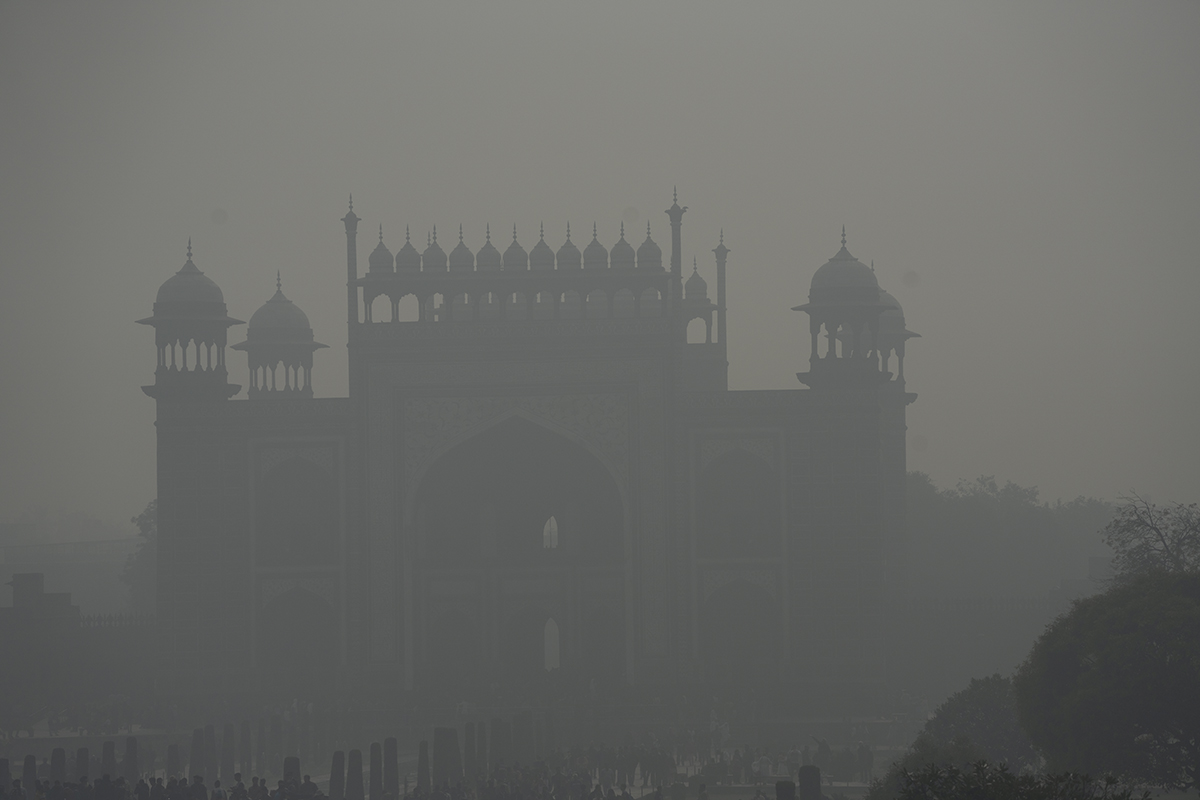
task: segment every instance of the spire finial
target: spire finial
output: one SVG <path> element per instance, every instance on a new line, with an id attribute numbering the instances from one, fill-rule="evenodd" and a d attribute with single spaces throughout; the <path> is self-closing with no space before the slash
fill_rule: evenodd
<path id="1" fill-rule="evenodd" d="M 383 242 L 382 229 L 382 225 L 380 222 L 379 227 L 379 242 L 381 243 Z"/>
<path id="2" fill-rule="evenodd" d="M 650 222 L 648 219 L 647 224 L 647 238 L 650 238 L 651 234 L 650 227 Z"/>
<path id="3" fill-rule="evenodd" d="M 693 268 L 694 274 L 699 272 L 698 271 L 697 260 L 695 256 L 694 255 L 693 262 Z"/>
<path id="4" fill-rule="evenodd" d="M 568 220 L 567 225 L 567 241 L 570 241 L 570 224 Z"/>
<path id="5" fill-rule="evenodd" d="M 489 222 L 486 226 L 486 243 L 490 243 L 490 224 Z"/>
<path id="6" fill-rule="evenodd" d="M 352 214 L 353 210 L 353 202 L 352 193 L 350 193 L 349 198 L 349 210 Z"/>
<path id="7" fill-rule="evenodd" d="M 277 291 L 281 291 L 281 271 L 277 269 Z"/>
<path id="8" fill-rule="evenodd" d="M 540 223 L 539 226 L 539 230 L 540 240 L 544 241 L 544 223 Z"/>
<path id="9" fill-rule="evenodd" d="M 623 241 L 624 237 L 624 225 L 623 220 L 620 224 L 620 237 Z"/>
<path id="10" fill-rule="evenodd" d="M 516 242 L 517 240 L 517 227 L 515 223 L 514 222 L 513 229 L 513 241 Z"/>
<path id="11" fill-rule="evenodd" d="M 846 230 L 844 224 L 842 227 L 842 236 L 841 243 L 842 241 L 842 246 L 845 247 L 846 243 Z"/>
<path id="12" fill-rule="evenodd" d="M 462 223 L 460 223 L 459 230 L 459 241 L 461 245 L 463 242 L 463 228 Z"/>
<path id="13" fill-rule="evenodd" d="M 723 227 L 720 231 L 720 239 L 719 244 L 723 246 Z"/>
<path id="14" fill-rule="evenodd" d="M 594 221 L 593 228 L 593 238 L 597 240 L 597 226 L 595 222 Z"/>
<path id="15" fill-rule="evenodd" d="M 436 225 L 434 225 L 433 228 L 432 236 L 432 240 L 435 245 L 437 241 L 436 234 Z"/>
<path id="16" fill-rule="evenodd" d="M 187 258 L 190 262 L 192 258 L 192 250 L 191 239 L 189 236 L 187 247 Z"/>
<path id="17" fill-rule="evenodd" d="M 677 186 L 673 186 L 673 202 L 677 204 Z"/>
<path id="18" fill-rule="evenodd" d="M 406 244 L 410 243 L 410 234 L 409 227 L 410 226 L 406 225 Z"/>

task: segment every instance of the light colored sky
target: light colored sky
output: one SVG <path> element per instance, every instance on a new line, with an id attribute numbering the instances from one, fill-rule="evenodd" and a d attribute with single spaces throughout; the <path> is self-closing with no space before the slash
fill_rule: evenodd
<path id="1" fill-rule="evenodd" d="M 138 387 L 153 380 L 152 332 L 132 322 L 150 313 L 157 286 L 181 266 L 190 235 L 197 265 L 221 285 L 232 315 L 245 320 L 272 294 L 275 270 L 331 349 L 317 353 L 316 393 L 345 394 L 344 241 L 340 220 L 350 191 L 363 221 L 362 267 L 379 221 L 394 252 L 408 223 L 419 241 L 435 223 L 448 242 L 460 221 L 473 250 L 482 245 L 485 222 L 503 233 L 515 222 L 528 249 L 542 220 L 555 248 L 569 220 L 581 234 L 595 220 L 608 247 L 623 216 L 650 221 L 664 247 L 672 184 L 690 209 L 684 223 L 685 264 L 696 254 L 711 283 L 712 249 L 723 226 L 730 254 L 730 375 L 733 388 L 795 388 L 808 354 L 806 324 L 790 307 L 804 302 L 812 273 L 837 250 L 844 223 L 853 255 L 875 263 L 881 283 L 903 303 L 910 328 L 924 335 L 909 348 L 910 463 L 943 485 L 984 474 L 1042 488 L 1043 497 L 1113 496 L 1135 489 L 1159 499 L 1200 500 L 1200 312 L 1200 3 L 1066 3 L 380 3 L 5 3 L 0 17 L 0 520 L 42 508 L 126 520 L 154 496 L 154 406 Z M 229 352 L 234 382 L 247 383 L 244 356 Z"/>

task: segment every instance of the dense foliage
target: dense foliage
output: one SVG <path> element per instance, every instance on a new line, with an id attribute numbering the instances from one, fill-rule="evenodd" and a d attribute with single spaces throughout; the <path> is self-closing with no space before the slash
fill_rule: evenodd
<path id="1" fill-rule="evenodd" d="M 986 758 L 982 750 L 965 736 L 960 736 L 948 741 L 940 741 L 923 731 L 916 739 L 906 754 L 890 766 L 882 779 L 873 781 L 866 796 L 866 800 L 896 800 L 900 795 L 905 774 L 916 774 L 932 766 L 941 769 L 954 768 L 965 770 Z"/>
<path id="2" fill-rule="evenodd" d="M 1104 594 L 1081 600 L 1047 628 L 1014 679 L 1020 723 L 1053 769 L 1066 769 L 1092 774 L 1115 773 L 1137 782 L 1166 787 L 1195 788 L 1200 780 L 1200 574 L 1150 573 L 1116 585 Z"/>
<path id="3" fill-rule="evenodd" d="M 136 550 L 128 558 L 121 574 L 121 579 L 129 588 L 132 611 L 136 613 L 153 613 L 155 608 L 157 544 L 157 499 L 150 501 L 142 512 L 130 520 L 138 529 L 140 540 Z"/>
<path id="4" fill-rule="evenodd" d="M 935 741 L 947 743 L 964 736 L 980 749 L 989 762 L 1006 765 L 1015 770 L 1036 763 L 1037 754 L 1018 721 L 1015 693 L 1010 679 L 997 675 L 972 680 L 969 686 L 953 695 L 940 706 L 924 727 L 924 732 Z"/>
<path id="5" fill-rule="evenodd" d="M 1070 773 L 1056 774 L 1016 774 L 1004 767 L 980 762 L 967 769 L 930 765 L 914 772 L 906 771 L 902 774 L 899 795 L 900 800 L 1131 800 L 1135 797 L 1149 798 L 1148 792 L 1136 796 L 1130 789 L 1120 786 L 1113 778 L 1095 779 L 1088 776 Z"/>
<path id="6" fill-rule="evenodd" d="M 1089 556 L 1107 557 L 1110 553 L 1096 535 L 1113 517 L 1115 506 L 1099 499 L 1079 497 L 1069 502 L 1042 503 L 1037 489 L 1009 483 L 1000 486 L 992 477 L 982 477 L 970 482 L 962 481 L 953 489 L 939 489 L 925 473 L 909 472 L 907 490 L 907 565 L 909 585 L 916 594 L 944 597 L 1042 597 L 1059 587 L 1064 578 L 1086 579 Z"/>

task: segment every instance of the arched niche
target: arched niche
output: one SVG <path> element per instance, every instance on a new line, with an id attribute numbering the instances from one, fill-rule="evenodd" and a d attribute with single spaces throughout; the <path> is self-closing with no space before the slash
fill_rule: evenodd
<path id="1" fill-rule="evenodd" d="M 617 485 L 605 466 L 582 446 L 553 431 L 519 416 L 512 416 L 460 444 L 439 458 L 426 474 L 415 496 L 415 514 L 424 558 L 436 565 L 455 566 L 474 559 L 494 559 L 500 564 L 581 562 L 587 565 L 617 565 L 624 560 L 624 508 Z M 545 547 L 547 524 L 552 517 L 556 525 L 555 547 Z"/>
<path id="2" fill-rule="evenodd" d="M 700 478 L 697 495 L 696 551 L 700 558 L 762 558 L 776 556 L 780 550 L 781 524 L 779 475 L 774 467 L 758 457 L 736 449 L 723 455 L 707 466 Z"/>
<path id="3" fill-rule="evenodd" d="M 699 661 L 706 681 L 715 686 L 749 688 L 772 685 L 781 677 L 781 612 L 778 601 L 763 588 L 746 580 L 738 579 L 724 585 L 711 594 L 701 606 L 699 618 Z"/>
<path id="4" fill-rule="evenodd" d="M 326 566 L 338 563 L 340 559 L 339 524 L 339 494 L 336 482 L 326 469 L 304 458 L 292 457 L 275 466 L 257 483 L 255 495 L 255 557 L 258 566 Z"/>

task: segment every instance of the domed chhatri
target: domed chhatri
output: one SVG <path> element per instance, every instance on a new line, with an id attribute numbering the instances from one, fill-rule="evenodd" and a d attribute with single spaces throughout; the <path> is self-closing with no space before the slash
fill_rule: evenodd
<path id="1" fill-rule="evenodd" d="M 593 229 L 593 239 L 585 248 L 583 252 L 583 259 L 584 269 L 590 270 L 595 269 L 606 269 L 608 266 L 608 252 L 599 242 L 597 236 L 597 229 L 594 222 Z"/>
<path id="2" fill-rule="evenodd" d="M 160 286 L 153 308 L 153 315 L 136 322 L 154 327 L 156 333 L 157 363 L 154 385 L 142 388 L 149 396 L 163 400 L 197 400 L 224 399 L 237 393 L 241 386 L 228 383 L 224 356 L 228 327 L 245 323 L 229 316 L 220 287 L 197 268 L 192 258 L 192 246 L 189 238 L 186 261 L 182 268 Z"/>
<path id="3" fill-rule="evenodd" d="M 421 266 L 421 255 L 411 243 L 409 229 L 406 225 L 406 238 L 405 243 L 401 249 L 396 253 L 395 260 L 395 267 L 397 272 L 416 272 L 420 270 Z"/>
<path id="4" fill-rule="evenodd" d="M 375 273 L 390 272 L 394 271 L 394 260 L 392 254 L 385 245 L 383 241 L 382 226 L 380 223 L 379 230 L 379 240 L 375 248 L 368 257 L 368 265 L 370 273 Z"/>
<path id="5" fill-rule="evenodd" d="M 878 292 L 879 286 L 873 270 L 851 255 L 846 247 L 845 227 L 842 229 L 842 248 L 814 274 L 810 288 L 810 302 L 852 302 L 861 301 L 874 302 L 878 300 Z"/>
<path id="6" fill-rule="evenodd" d="M 652 240 L 650 232 L 650 224 L 648 220 L 646 238 L 637 251 L 637 269 L 647 269 L 662 270 L 662 252 L 660 247 Z"/>
<path id="7" fill-rule="evenodd" d="M 436 226 L 433 226 L 432 237 L 426 249 L 422 255 L 422 270 L 425 272 L 446 272 L 448 267 L 447 260 L 447 256 L 438 243 L 437 238 Z"/>
<path id="8" fill-rule="evenodd" d="M 485 244 L 476 255 L 476 267 L 478 271 L 497 271 L 501 269 L 502 265 L 502 258 L 501 254 L 495 246 L 490 242 L 490 223 L 486 228 L 486 239 Z"/>
<path id="9" fill-rule="evenodd" d="M 248 394 L 251 399 L 281 398 L 312 398 L 311 375 L 314 351 L 328 346 L 315 340 L 307 315 L 282 293 L 280 276 L 277 271 L 277 289 L 273 296 L 251 316 L 246 341 L 233 345 L 233 349 L 247 352 L 251 378 Z"/>
<path id="10" fill-rule="evenodd" d="M 473 252 L 464 244 L 462 224 L 459 225 L 459 240 L 456 246 L 451 252 L 449 256 L 449 272 L 470 272 L 474 270 L 475 264 L 475 258 Z"/>
<path id="11" fill-rule="evenodd" d="M 197 268 L 192 259 L 191 239 L 188 239 L 187 258 L 183 267 L 160 286 L 155 300 L 155 315 L 160 313 L 174 315 L 224 317 L 226 313 L 223 294 L 218 285 Z"/>
<path id="12" fill-rule="evenodd" d="M 502 266 L 504 271 L 523 270 L 528 269 L 528 256 L 526 252 L 519 244 L 517 240 L 516 224 L 513 225 L 513 240 L 504 253 Z"/>
<path id="13" fill-rule="evenodd" d="M 582 261 L 582 254 L 570 238 L 570 224 L 567 222 L 567 231 L 566 240 L 563 245 L 559 248 L 557 255 L 557 265 L 559 270 L 580 270 Z"/>
<path id="14" fill-rule="evenodd" d="M 538 242 L 532 249 L 529 254 L 529 262 L 531 270 L 540 271 L 546 271 L 555 269 L 555 254 L 545 241 L 544 236 L 544 226 L 540 226 L 540 237 Z"/>
<path id="15" fill-rule="evenodd" d="M 612 270 L 630 270 L 635 268 L 635 252 L 631 245 L 625 240 L 624 233 L 624 225 L 622 221 L 620 228 L 620 239 L 613 247 L 609 255 Z"/>
<path id="16" fill-rule="evenodd" d="M 691 303 L 708 304 L 709 300 L 707 292 L 707 282 L 699 275 L 697 265 L 694 258 L 693 273 L 687 280 L 684 287 L 685 291 L 685 302 Z"/>

